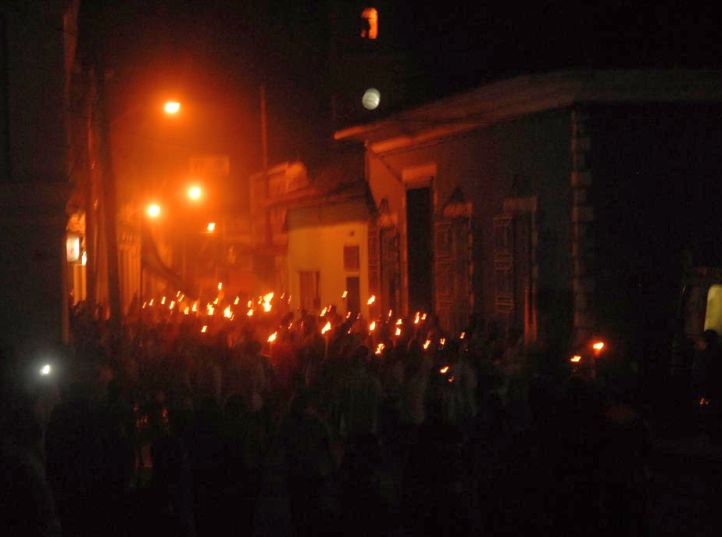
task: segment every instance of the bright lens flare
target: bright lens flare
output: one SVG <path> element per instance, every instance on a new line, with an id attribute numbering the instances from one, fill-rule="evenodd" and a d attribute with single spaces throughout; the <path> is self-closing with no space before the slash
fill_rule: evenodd
<path id="1" fill-rule="evenodd" d="M 193 185 L 188 188 L 187 193 L 188 196 L 190 200 L 196 201 L 200 200 L 202 196 L 203 192 L 202 188 L 197 185 Z"/>
<path id="2" fill-rule="evenodd" d="M 321 334 L 325 334 L 331 330 L 331 324 L 328 320 L 327 322 L 323 327 L 321 331 Z"/>
<path id="3" fill-rule="evenodd" d="M 156 218 L 160 216 L 161 212 L 161 206 L 156 203 L 152 203 L 147 206 L 146 211 L 147 216 L 151 218 Z"/>
<path id="4" fill-rule="evenodd" d="M 173 115 L 178 113 L 181 107 L 181 104 L 177 101 L 167 101 L 164 105 L 164 112 L 167 114 Z"/>
<path id="5" fill-rule="evenodd" d="M 43 376 L 48 376 L 52 372 L 52 368 L 50 364 L 44 364 L 39 370 L 39 374 Z"/>
<path id="6" fill-rule="evenodd" d="M 272 343 L 276 341 L 277 337 L 277 332 L 273 332 L 268 338 L 267 341 L 270 343 Z"/>

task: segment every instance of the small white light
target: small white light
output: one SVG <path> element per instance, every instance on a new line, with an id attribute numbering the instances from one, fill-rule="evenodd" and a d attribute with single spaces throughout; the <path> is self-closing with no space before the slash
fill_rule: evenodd
<path id="1" fill-rule="evenodd" d="M 39 371 L 40 375 L 44 376 L 48 376 L 52 372 L 52 368 L 50 364 L 44 364 L 40 369 Z"/>

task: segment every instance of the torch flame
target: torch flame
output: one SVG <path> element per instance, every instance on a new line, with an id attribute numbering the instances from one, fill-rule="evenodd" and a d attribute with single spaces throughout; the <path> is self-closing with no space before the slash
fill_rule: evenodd
<path id="1" fill-rule="evenodd" d="M 328 311 L 328 308 L 326 307 L 324 307 L 321 312 L 320 315 L 320 317 L 324 317 Z"/>
<path id="2" fill-rule="evenodd" d="M 399 327 L 397 327 L 395 331 L 395 336 L 400 336 L 401 334 L 401 328 Z"/>
<path id="3" fill-rule="evenodd" d="M 234 305 L 238 305 L 240 300 L 238 296 L 236 296 L 234 301 L 233 303 Z"/>
<path id="4" fill-rule="evenodd" d="M 592 344 L 592 348 L 598 353 L 602 351 L 605 347 L 606 346 L 604 342 L 600 340 L 601 341 L 596 341 Z"/>
<path id="5" fill-rule="evenodd" d="M 423 345 L 423 349 L 425 350 L 428 349 L 431 343 L 431 340 L 427 339 L 424 343 Z"/>
<path id="6" fill-rule="evenodd" d="M 272 308 L 272 305 L 268 302 L 264 302 L 262 306 L 263 306 L 263 311 L 266 312 L 270 312 Z"/>
<path id="7" fill-rule="evenodd" d="M 164 296 L 162 296 L 161 300 L 161 304 L 164 305 L 165 305 L 166 301 L 166 297 Z"/>
<path id="8" fill-rule="evenodd" d="M 449 370 L 449 366 L 444 366 L 438 371 L 442 374 L 446 374 Z"/>
<path id="9" fill-rule="evenodd" d="M 575 363 L 579 363 L 581 360 L 582 359 L 581 355 L 575 354 L 577 355 L 573 355 L 570 359 L 570 362 Z"/>
<path id="10" fill-rule="evenodd" d="M 253 309 L 249 309 L 247 312 L 247 316 L 250 317 L 252 317 L 254 315 L 254 311 Z"/>
<path id="11" fill-rule="evenodd" d="M 399 320 L 398 318 L 395 324 L 398 326 L 403 325 L 403 321 L 400 317 Z"/>
<path id="12" fill-rule="evenodd" d="M 268 338 L 267 341 L 270 343 L 272 343 L 276 341 L 277 337 L 277 332 L 273 332 Z"/>
<path id="13" fill-rule="evenodd" d="M 270 292 L 264 295 L 263 294 L 263 298 L 264 302 L 269 302 L 275 297 L 274 292 Z"/>
<path id="14" fill-rule="evenodd" d="M 322 334 L 324 334 L 331 330 L 331 324 L 328 320 L 327 322 L 323 327 L 321 331 Z"/>
<path id="15" fill-rule="evenodd" d="M 218 290 L 222 290 L 223 286 L 222 282 L 218 282 L 217 288 Z"/>
<path id="16" fill-rule="evenodd" d="M 372 332 L 376 329 L 376 321 L 372 321 L 369 326 L 369 331 Z"/>
<path id="17" fill-rule="evenodd" d="M 375 295 L 371 295 L 367 301 L 367 305 L 370 305 L 374 303 L 376 299 Z"/>
<path id="18" fill-rule="evenodd" d="M 203 325 L 200 332 L 202 333 L 206 333 L 207 331 L 207 327 L 208 329 L 207 325 Z"/>
<path id="19" fill-rule="evenodd" d="M 214 307 L 213 305 L 209 303 L 206 308 L 207 310 L 207 315 L 209 316 L 213 316 L 214 314 Z"/>
<path id="20" fill-rule="evenodd" d="M 154 304 L 154 299 L 151 299 L 148 304 L 149 306 L 153 306 Z"/>
<path id="21" fill-rule="evenodd" d="M 376 348 L 375 353 L 376 355 L 380 355 L 382 354 L 385 347 L 384 343 L 379 343 Z"/>
<path id="22" fill-rule="evenodd" d="M 186 306 L 184 310 L 184 315 L 189 315 L 190 309 L 190 307 Z"/>
<path id="23" fill-rule="evenodd" d="M 230 306 L 227 306 L 224 310 L 223 314 L 225 318 L 231 319 L 233 315 L 232 311 Z"/>
<path id="24" fill-rule="evenodd" d="M 341 296 L 341 298 L 346 299 L 348 295 L 348 291 L 346 290 L 344 290 Z"/>
<path id="25" fill-rule="evenodd" d="M 446 342 L 446 338 L 442 338 L 444 337 L 440 338 L 439 342 L 442 347 L 444 346 Z"/>

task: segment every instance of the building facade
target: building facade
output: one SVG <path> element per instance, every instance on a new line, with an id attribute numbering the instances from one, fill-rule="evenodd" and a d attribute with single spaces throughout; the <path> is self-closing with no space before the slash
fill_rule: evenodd
<path id="1" fill-rule="evenodd" d="M 672 332 L 664 323 L 675 317 L 674 300 L 678 295 L 684 251 L 694 251 L 694 265 L 722 263 L 716 240 L 718 181 L 722 168 L 715 146 L 722 141 L 719 128 L 722 76 L 717 72 L 587 71 L 541 74 L 494 83 L 371 123 L 336 131 L 335 139 L 363 143 L 366 154 L 366 179 L 378 210 L 370 232 L 369 286 L 386 307 L 410 313 L 417 310 L 436 311 L 447 331 L 462 331 L 470 315 L 495 325 L 514 342 L 521 337 L 528 343 L 548 339 L 578 343 L 598 333 L 643 334 L 656 324 L 658 330 Z"/>

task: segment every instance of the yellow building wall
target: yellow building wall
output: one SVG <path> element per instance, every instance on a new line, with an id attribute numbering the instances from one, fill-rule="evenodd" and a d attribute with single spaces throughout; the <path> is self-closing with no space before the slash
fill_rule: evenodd
<path id="1" fill-rule="evenodd" d="M 359 276 L 361 313 L 368 319 L 368 308 L 367 301 L 369 296 L 368 279 L 368 225 L 366 220 L 338 223 L 310 225 L 289 229 L 288 256 L 288 279 L 292 310 L 300 309 L 300 294 L 299 271 L 316 271 L 320 272 L 319 291 L 321 308 L 330 304 L 336 305 L 339 313 L 346 314 L 346 300 L 341 297 L 346 288 L 346 277 Z M 347 271 L 344 267 L 344 246 L 359 246 L 359 271 Z"/>

